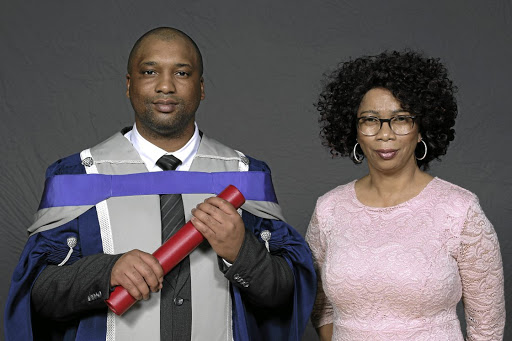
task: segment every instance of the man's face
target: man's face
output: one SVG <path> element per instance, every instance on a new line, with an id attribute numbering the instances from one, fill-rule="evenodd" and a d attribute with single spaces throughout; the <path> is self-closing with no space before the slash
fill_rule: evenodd
<path id="1" fill-rule="evenodd" d="M 198 57 L 194 48 L 189 42 L 180 37 L 167 41 L 155 36 L 150 36 L 143 41 L 133 59 L 130 72 L 127 76 L 127 95 L 130 99 L 133 108 L 135 112 L 135 119 L 138 131 L 146 138 L 174 138 L 181 137 L 186 134 L 192 134 L 194 130 L 195 113 L 204 95 L 203 79 L 200 73 Z"/>

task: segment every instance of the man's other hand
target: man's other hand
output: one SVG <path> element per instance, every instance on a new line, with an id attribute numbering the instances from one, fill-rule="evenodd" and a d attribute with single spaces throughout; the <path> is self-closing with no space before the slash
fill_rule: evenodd
<path id="1" fill-rule="evenodd" d="M 157 259 L 152 255 L 136 249 L 126 253 L 118 259 L 113 268 L 111 274 L 111 286 L 115 286 L 120 285 L 127 290 L 129 294 L 138 300 L 142 299 L 147 300 L 151 292 L 156 292 L 162 288 L 162 285 L 164 273 L 162 268 Z"/>
<path id="2" fill-rule="evenodd" d="M 212 197 L 207 199 L 192 210 L 192 216 L 191 221 L 199 232 L 206 238 L 216 253 L 228 262 L 233 263 L 237 257 L 245 235 L 245 227 L 241 217 L 233 206 L 225 200 L 217 197 Z"/>

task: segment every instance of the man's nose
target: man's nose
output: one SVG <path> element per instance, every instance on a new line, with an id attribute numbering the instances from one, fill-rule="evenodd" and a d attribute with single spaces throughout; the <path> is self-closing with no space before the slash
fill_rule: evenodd
<path id="1" fill-rule="evenodd" d="M 174 83 L 174 79 L 173 79 L 172 75 L 166 74 L 162 74 L 159 78 L 157 85 L 156 91 L 160 93 L 174 93 L 176 90 Z"/>

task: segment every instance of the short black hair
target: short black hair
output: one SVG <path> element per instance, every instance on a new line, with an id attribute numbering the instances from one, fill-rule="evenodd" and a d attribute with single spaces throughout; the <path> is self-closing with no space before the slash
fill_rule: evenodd
<path id="1" fill-rule="evenodd" d="M 151 36 L 155 36 L 163 40 L 168 41 L 173 40 L 178 37 L 182 38 L 190 42 L 194 48 L 196 52 L 198 58 L 199 64 L 199 71 L 201 76 L 203 73 L 203 62 L 202 55 L 197 45 L 192 38 L 182 31 L 178 29 L 170 27 L 159 27 L 149 31 L 144 34 L 136 41 L 131 50 L 129 56 L 127 64 L 127 71 L 130 75 L 131 71 L 131 66 L 134 58 L 142 42 L 147 38 Z"/>
<path id="2" fill-rule="evenodd" d="M 454 140 L 455 132 L 453 128 L 457 114 L 457 106 L 455 95 L 457 89 L 449 78 L 446 67 L 441 63 L 439 58 L 428 58 L 419 52 L 406 50 L 402 51 L 386 51 L 376 56 L 366 56 L 340 63 L 336 70 L 326 76 L 323 89 L 315 106 L 320 115 L 321 133 L 322 143 L 329 148 L 333 156 L 349 156 L 355 162 L 352 151 L 357 141 L 357 129 L 356 124 L 357 110 L 364 95 L 373 88 L 384 88 L 390 91 L 401 104 L 403 109 L 418 117 L 419 131 L 428 148 L 428 152 L 425 158 L 417 161 L 419 167 L 426 170 L 430 161 L 446 154 L 449 143 Z M 423 155 L 423 145 L 419 143 L 417 156 Z"/>

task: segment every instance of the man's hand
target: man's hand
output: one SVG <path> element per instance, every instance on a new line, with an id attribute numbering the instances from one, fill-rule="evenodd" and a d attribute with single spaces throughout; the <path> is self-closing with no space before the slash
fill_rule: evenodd
<path id="1" fill-rule="evenodd" d="M 127 290 L 129 294 L 138 300 L 149 298 L 150 292 L 156 292 L 162 288 L 164 272 L 161 266 L 156 258 L 150 254 L 135 249 L 126 253 L 118 259 L 113 268 L 111 274 L 110 286 L 115 286 L 120 285 Z"/>
<path id="2" fill-rule="evenodd" d="M 241 217 L 233 206 L 225 200 L 217 197 L 212 197 L 207 199 L 192 210 L 192 216 L 191 221 L 199 232 L 206 238 L 216 253 L 228 262 L 233 263 L 237 257 L 245 235 L 245 227 Z"/>

